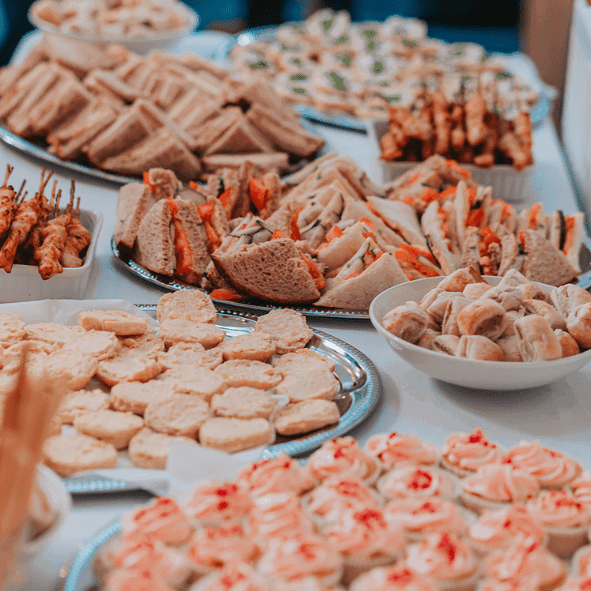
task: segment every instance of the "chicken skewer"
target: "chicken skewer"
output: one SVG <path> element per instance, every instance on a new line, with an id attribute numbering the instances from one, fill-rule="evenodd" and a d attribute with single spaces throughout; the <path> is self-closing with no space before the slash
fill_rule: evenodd
<path id="1" fill-rule="evenodd" d="M 80 198 L 78 198 L 75 213 L 67 227 L 68 235 L 65 243 L 64 252 L 62 258 L 62 265 L 66 268 L 79 267 L 83 265 L 83 259 L 79 256 L 82 251 L 90 245 L 91 239 L 90 232 L 84 227 L 80 221 Z M 73 180 L 72 183 L 71 193 L 73 198 L 75 185 Z"/>
<path id="2" fill-rule="evenodd" d="M 12 186 L 7 185 L 9 177 L 14 168 L 7 164 L 6 173 L 3 185 L 0 188 L 0 237 L 9 230 L 14 214 L 15 206 L 15 198 L 16 194 Z"/>

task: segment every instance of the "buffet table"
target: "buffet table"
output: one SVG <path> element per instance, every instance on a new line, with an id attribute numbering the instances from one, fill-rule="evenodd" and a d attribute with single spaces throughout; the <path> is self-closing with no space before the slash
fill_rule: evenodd
<path id="1" fill-rule="evenodd" d="M 336 336 L 363 351 L 379 368 L 383 383 L 383 397 L 375 413 L 352 433 L 362 443 L 373 433 L 383 431 L 416 434 L 425 440 L 440 446 L 451 431 L 468 431 L 480 426 L 490 438 L 509 448 L 523 439 L 539 439 L 544 444 L 570 455 L 590 469 L 591 415 L 591 367 L 587 367 L 567 379 L 548 386 L 529 390 L 497 393 L 466 389 L 436 381 L 409 366 L 390 350 L 368 320 L 310 319 L 311 326 Z M 99 210 L 104 216 L 103 229 L 98 243 L 87 298 L 122 298 L 134 303 L 156 304 L 163 291 L 131 275 L 116 265 L 111 253 L 111 240 L 118 187 L 86 177 L 72 175 L 68 170 L 55 170 L 60 186 L 67 187 L 71 178 L 75 178 L 83 208 Z M 120 495 L 94 495 L 75 498 L 72 512 L 60 534 L 33 563 L 29 573 L 30 580 L 22 587 L 51 589 L 59 584 L 58 577 L 60 566 L 74 555 L 79 547 L 98 530 L 119 517 L 121 513 L 148 498 L 147 493 L 128 493 Z M 529 203 L 540 199 L 548 210 L 561 209 L 568 215 L 579 209 L 553 124 L 547 119 L 534 129 L 534 147 L 536 169 L 526 195 Z M 317 125 L 316 129 L 327 141 L 328 149 L 352 156 L 373 177 L 375 156 L 368 135 Z M 15 184 L 25 177 L 31 185 L 35 185 L 42 163 L 26 157 L 6 146 L 0 145 L 1 161 L 15 165 Z"/>

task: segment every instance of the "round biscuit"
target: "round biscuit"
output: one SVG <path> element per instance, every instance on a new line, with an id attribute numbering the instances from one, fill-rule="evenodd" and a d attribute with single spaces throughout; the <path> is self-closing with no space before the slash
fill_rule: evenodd
<path id="1" fill-rule="evenodd" d="M 277 433 L 282 435 L 289 436 L 307 433 L 339 422 L 340 418 L 340 413 L 337 404 L 331 401 L 320 399 L 313 399 L 295 403 L 291 403 L 279 409 L 275 415 L 273 421 L 273 425 Z"/>
<path id="2" fill-rule="evenodd" d="M 207 349 L 215 347 L 223 341 L 226 334 L 224 330 L 212 324 L 199 323 L 199 324 L 187 321 L 183 319 L 171 319 L 162 321 L 159 334 L 167 348 L 178 343 L 199 343 Z"/>
<path id="3" fill-rule="evenodd" d="M 202 367 L 213 370 L 223 362 L 223 358 L 222 351 L 218 348 L 207 350 L 200 343 L 177 343 L 169 348 L 167 352 L 158 354 L 158 360 L 164 369 L 170 369 L 177 366 L 185 366 Z"/>
<path id="4" fill-rule="evenodd" d="M 248 334 L 236 336 L 225 340 L 219 346 L 223 354 L 224 360 L 241 359 L 246 359 L 266 362 L 275 354 L 276 350 L 275 339 L 270 335 L 260 332 L 252 332 Z"/>
<path id="5" fill-rule="evenodd" d="M 25 326 L 27 340 L 33 340 L 42 341 L 48 343 L 54 343 L 62 346 L 79 338 L 87 331 L 80 326 L 72 326 L 56 323 L 37 323 Z"/>
<path id="6" fill-rule="evenodd" d="M 157 307 L 157 318 L 160 323 L 165 320 L 180 319 L 196 323 L 203 323 L 214 324 L 217 317 L 217 313 L 214 305 L 210 297 L 203 292 L 195 289 L 188 290 L 188 289 L 166 294 L 160 298 Z"/>
<path id="7" fill-rule="evenodd" d="M 94 310 L 80 312 L 78 318 L 78 322 L 84 329 L 89 330 L 109 331 L 119 336 L 131 336 L 144 334 L 147 330 L 148 326 L 148 319 L 139 317 L 125 311 L 117 310 Z"/>
<path id="8" fill-rule="evenodd" d="M 201 445 L 233 453 L 272 443 L 274 436 L 271 424 L 265 419 L 260 418 L 248 419 L 213 417 L 209 419 L 201 426 L 199 438 Z"/>
<path id="9" fill-rule="evenodd" d="M 223 376 L 209 369 L 202 367 L 178 366 L 174 366 L 163 373 L 159 381 L 163 382 L 176 393 L 192 395 L 197 395 L 208 403 L 215 394 L 221 394 L 227 386 Z"/>
<path id="10" fill-rule="evenodd" d="M 128 448 L 128 452 L 133 465 L 140 468 L 151 469 L 166 469 L 166 463 L 168 456 L 170 445 L 173 441 L 177 441 L 194 445 L 198 443 L 193 439 L 181 436 L 172 436 L 161 433 L 156 433 L 146 426 L 131 439 Z"/>
<path id="11" fill-rule="evenodd" d="M 335 363 L 333 359 L 310 349 L 305 348 L 297 351 L 285 354 L 278 357 L 273 361 L 272 365 L 284 375 L 291 373 L 305 372 L 314 367 L 327 367 L 332 373 L 335 369 Z"/>
<path id="12" fill-rule="evenodd" d="M 171 435 L 179 435 L 196 438 L 200 427 L 210 417 L 209 405 L 198 396 L 192 396 L 184 394 L 174 394 L 169 397 L 160 397 L 149 404 L 144 413 L 145 424 L 154 431 Z"/>
<path id="13" fill-rule="evenodd" d="M 65 394 L 61 401 L 57 414 L 62 424 L 72 424 L 77 417 L 89 412 L 109 409 L 110 405 L 110 400 L 108 395 L 104 391 L 97 389 L 92 390 L 79 390 Z"/>
<path id="14" fill-rule="evenodd" d="M 275 407 L 275 401 L 270 394 L 263 390 L 247 387 L 240 387 L 238 388 L 228 388 L 223 394 L 213 396 L 211 403 L 211 409 L 214 415 L 222 417 L 231 417 L 248 419 L 251 418 L 269 418 Z"/>
<path id="15" fill-rule="evenodd" d="M 227 387 L 236 387 L 247 386 L 260 389 L 267 390 L 276 386 L 282 381 L 282 375 L 269 364 L 254 360 L 229 360 L 216 368 L 214 372 L 223 378 Z"/>
<path id="16" fill-rule="evenodd" d="M 144 427 L 144 422 L 142 418 L 130 412 L 119 412 L 111 410 L 99 410 L 85 413 L 79 416 L 74 419 L 74 426 L 77 432 L 86 435 L 94 437 L 104 442 L 112 444 L 117 450 L 125 449 L 128 445 L 131 438 Z"/>
<path id="17" fill-rule="evenodd" d="M 19 314 L 8 312 L 0 312 L 0 346 L 7 347 L 25 338 L 25 324 L 21 319 L 21 315 Z"/>
<path id="18" fill-rule="evenodd" d="M 122 382 L 112 387 L 111 392 L 111 402 L 112 406 L 115 410 L 124 412 L 128 411 L 138 415 L 143 415 L 148 405 L 157 397 L 171 395 L 173 391 L 172 385 L 161 380 L 153 380 L 148 382 Z"/>
<path id="19" fill-rule="evenodd" d="M 338 394 L 340 387 L 340 383 L 334 375 L 324 366 L 313 368 L 306 372 L 288 373 L 276 389 L 276 394 L 288 396 L 291 402 L 300 402 L 304 400 L 317 399 L 333 400 Z"/>
<path id="20" fill-rule="evenodd" d="M 258 318 L 255 329 L 271 335 L 276 339 L 277 353 L 282 354 L 298 350 L 304 347 L 311 340 L 313 335 L 312 331 L 308 326 L 305 317 L 297 311 L 285 308 L 287 309 L 274 310 Z"/>
<path id="21" fill-rule="evenodd" d="M 99 362 L 96 374 L 106 385 L 113 386 L 124 381 L 135 381 L 146 382 L 155 378 L 161 373 L 162 368 L 157 360 L 138 354 L 132 353 Z"/>

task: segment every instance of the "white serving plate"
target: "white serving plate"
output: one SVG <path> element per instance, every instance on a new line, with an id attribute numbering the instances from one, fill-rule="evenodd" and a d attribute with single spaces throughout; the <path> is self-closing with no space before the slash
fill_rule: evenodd
<path id="1" fill-rule="evenodd" d="M 91 234 L 91 243 L 84 258 L 84 264 L 78 268 L 64 268 L 62 272 L 47 280 L 43 280 L 39 274 L 38 267 L 33 265 L 15 264 L 9 274 L 0 269 L 0 303 L 18 302 L 51 299 L 83 299 L 86 293 L 95 251 L 103 221 L 101 212 L 89 210 L 80 210 L 80 221 Z"/>
<path id="2" fill-rule="evenodd" d="M 535 163 L 518 172 L 511 164 L 498 164 L 490 168 L 484 168 L 469 164 L 461 164 L 461 166 L 469 170 L 474 181 L 481 185 L 492 187 L 493 197 L 502 199 L 512 203 L 524 201 L 529 182 L 535 169 Z M 368 124 L 368 132 L 375 151 L 374 169 L 376 181 L 380 183 L 387 183 L 397 178 L 417 164 L 416 162 L 396 161 L 384 161 L 380 159 L 380 139 L 388 130 L 388 121 L 382 120 L 370 120 Z"/>
<path id="3" fill-rule="evenodd" d="M 436 379 L 462 386 L 485 390 L 509 391 L 536 387 L 549 384 L 579 370 L 591 360 L 591 349 L 578 355 L 557 360 L 540 362 L 497 362 L 463 359 L 425 349 L 407 342 L 389 333 L 382 325 L 382 319 L 387 312 L 407 301 L 420 301 L 425 294 L 438 285 L 442 278 L 437 277 L 408 282 L 391 288 L 383 292 L 373 300 L 369 311 L 371 322 L 397 355 L 414 367 Z M 485 277 L 486 281 L 493 286 L 499 284 L 503 277 Z M 554 288 L 538 283 L 545 291 L 549 292 Z"/>

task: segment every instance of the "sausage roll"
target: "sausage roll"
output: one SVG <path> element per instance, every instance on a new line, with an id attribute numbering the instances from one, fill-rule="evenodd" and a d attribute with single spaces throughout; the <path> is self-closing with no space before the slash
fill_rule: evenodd
<path id="1" fill-rule="evenodd" d="M 569 333 L 564 330 L 559 329 L 555 329 L 554 331 L 561 345 L 562 349 L 562 358 L 575 355 L 580 353 L 580 349 L 577 342 Z"/>
<path id="2" fill-rule="evenodd" d="M 457 318 L 458 327 L 462 335 L 477 335 L 484 336 L 494 341 L 503 333 L 505 327 L 504 323 L 505 309 L 498 303 L 490 299 L 484 298 L 472 302 L 460 311 Z"/>
<path id="3" fill-rule="evenodd" d="M 551 296 L 551 301 L 559 312 L 566 318 L 573 312 L 582 305 L 587 303 L 591 303 L 591 294 L 584 289 L 576 285 L 570 284 L 566 284 L 552 291 Z"/>
<path id="4" fill-rule="evenodd" d="M 441 333 L 444 335 L 450 335 L 461 336 L 457 321 L 458 315 L 463 308 L 470 304 L 473 300 L 457 295 L 453 299 L 449 300 L 447 306 L 446 311 L 441 326 Z"/>
<path id="5" fill-rule="evenodd" d="M 499 285 L 489 290 L 483 295 L 481 299 L 490 299 L 500 304 L 506 311 L 519 309 L 523 300 L 523 294 L 517 287 L 509 286 L 503 286 Z"/>
<path id="6" fill-rule="evenodd" d="M 442 324 L 449 301 L 453 300 L 458 295 L 457 292 L 440 292 L 437 297 L 426 309 L 428 313 L 438 325 Z"/>
<path id="7" fill-rule="evenodd" d="M 439 294 L 443 293 L 444 291 L 438 287 L 432 289 L 424 295 L 419 304 L 424 310 L 427 310 L 431 304 L 435 302 Z"/>
<path id="8" fill-rule="evenodd" d="M 466 286 L 466 285 L 474 283 L 482 283 L 485 281 L 477 270 L 472 267 L 466 267 L 455 271 L 441 281 L 437 286 L 445 291 L 456 292 L 462 292 Z"/>
<path id="9" fill-rule="evenodd" d="M 431 350 L 433 350 L 433 342 L 437 337 L 441 336 L 441 332 L 435 330 L 430 328 L 427 328 L 417 343 L 416 342 L 417 346 Z"/>
<path id="10" fill-rule="evenodd" d="M 550 295 L 539 286 L 534 283 L 529 282 L 524 284 L 519 285 L 518 288 L 522 293 L 524 299 L 533 299 L 540 300 L 546 302 L 550 302 Z"/>
<path id="11" fill-rule="evenodd" d="M 523 317 L 524 315 L 524 310 L 523 308 L 518 311 L 517 310 L 513 310 L 506 312 L 505 317 L 505 323 L 504 330 L 500 338 L 504 338 L 515 334 L 515 330 L 514 325 L 515 321 Z"/>
<path id="12" fill-rule="evenodd" d="M 591 348 L 591 303 L 585 303 L 569 314 L 567 318 L 566 327 L 569 333 L 577 342 L 579 346 L 583 349 Z"/>
<path id="13" fill-rule="evenodd" d="M 558 339 L 548 320 L 541 316 L 537 315 L 529 315 L 520 319 L 515 322 L 515 329 L 518 340 L 518 347 L 524 361 L 528 362 L 537 361 L 542 361 L 558 359 L 562 358 L 562 348 Z"/>
<path id="14" fill-rule="evenodd" d="M 525 299 L 523 302 L 523 306 L 527 314 L 537 314 L 547 319 L 553 329 L 559 329 L 566 330 L 566 320 L 550 303 L 536 299 Z"/>
<path id="15" fill-rule="evenodd" d="M 463 335 L 460 339 L 456 353 L 456 357 L 466 358 L 474 360 L 495 361 L 503 361 L 505 360 L 503 351 L 501 347 L 488 338 L 480 335 Z"/>
<path id="16" fill-rule="evenodd" d="M 478 299 L 482 296 L 489 290 L 492 289 L 492 286 L 485 283 L 474 283 L 466 285 L 462 293 L 466 298 L 474 300 Z"/>
<path id="17" fill-rule="evenodd" d="M 453 335 L 441 335 L 434 339 L 432 343 L 432 349 L 435 351 L 445 353 L 452 356 L 455 356 L 460 341 L 460 337 Z"/>
<path id="18" fill-rule="evenodd" d="M 390 311 L 383 317 L 382 324 L 390 333 L 410 343 L 415 344 L 422 337 L 431 321 L 430 316 L 415 302 L 409 301 L 402 305 L 397 307 Z"/>
<path id="19" fill-rule="evenodd" d="M 504 360 L 508 362 L 522 362 L 523 360 L 522 356 L 519 350 L 518 343 L 518 339 L 515 333 L 509 336 L 503 337 L 497 340 L 496 343 L 502 350 L 504 355 Z"/>

